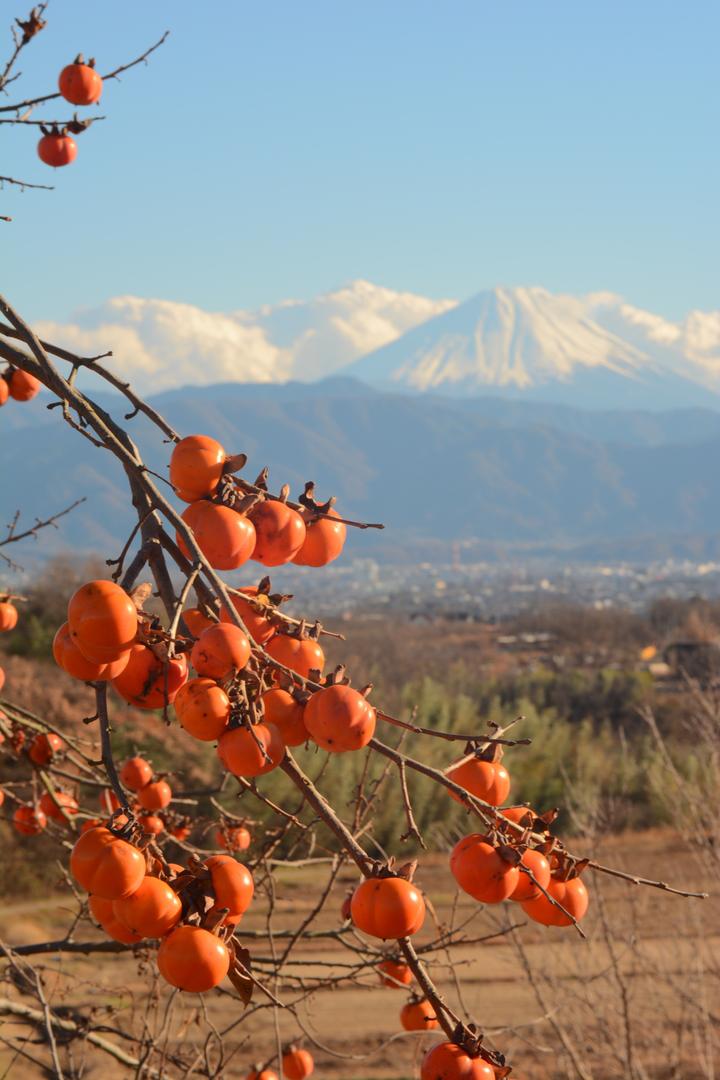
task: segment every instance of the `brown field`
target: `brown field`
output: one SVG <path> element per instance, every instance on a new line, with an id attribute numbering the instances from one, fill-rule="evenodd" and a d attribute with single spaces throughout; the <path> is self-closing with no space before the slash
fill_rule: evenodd
<path id="1" fill-rule="evenodd" d="M 689 900 L 593 874 L 588 876 L 593 898 L 585 942 L 573 931 L 525 925 L 502 937 L 453 949 L 453 969 L 442 952 L 433 954 L 432 973 L 451 1004 L 460 1005 L 452 971 L 461 977 L 463 1007 L 514 1066 L 513 1076 L 543 1080 L 564 1076 L 685 1079 L 716 1076 L 720 938 L 718 899 Z M 209 1059 L 217 1061 L 212 1033 L 236 1024 L 224 1038 L 228 1058 L 220 1076 L 244 1078 L 252 1061 L 271 1055 L 275 1037 L 273 1009 L 253 1007 L 267 1001 L 258 990 L 244 1021 L 240 1002 L 220 992 L 178 1000 L 165 1026 L 167 993 L 152 994 L 154 969 L 146 954 L 112 956 L 37 958 L 47 978 L 49 1000 L 55 1009 L 70 1005 L 93 1011 L 93 1027 L 118 1042 L 111 1029 L 165 1031 L 160 1044 L 189 1056 L 208 1039 Z M 350 985 L 319 990 L 298 1009 L 301 1024 L 333 1053 L 316 1047 L 317 1077 L 384 1080 L 416 1077 L 418 1057 L 432 1036 L 399 1034 L 398 1015 L 405 993 L 380 987 L 371 967 Z M 610 838 L 593 853 L 612 865 L 693 890 L 710 887 L 704 869 L 674 835 L 661 831 Z M 523 914 L 511 905 L 482 910 L 466 897 L 456 903 L 443 855 L 423 856 L 417 878 L 432 900 L 438 922 L 463 923 L 466 939 L 496 933 Z M 76 905 L 69 892 L 51 898 L 7 905 L 0 911 L 0 935 L 13 946 L 63 936 Z M 280 870 L 272 930 L 295 928 L 317 900 L 327 870 L 322 866 Z M 275 991 L 282 1001 L 296 992 L 298 971 L 307 979 L 340 974 L 353 957 L 341 944 L 307 941 L 293 952 Z M 0 1033 L 16 1047 L 0 1051 L 0 1077 L 31 1078 L 49 1075 L 17 1048 L 39 1061 L 47 1060 L 43 1045 L 21 1042 L 28 1032 L 4 1016 Z M 153 1075 L 118 1063 L 86 1045 L 85 1078 Z M 316 928 L 337 929 L 339 906 L 355 873 L 343 871 Z M 242 932 L 262 932 L 267 926 L 268 902 L 261 896 L 242 925 Z M 261 982 L 264 957 L 284 943 L 247 939 Z M 291 1015 L 277 1011 L 283 1041 L 302 1034 Z M 166 1077 L 192 1076 L 154 1056 L 147 1062 Z M 76 940 L 94 940 L 97 933 L 83 922 L 75 934 Z M 418 942 L 420 946 L 433 935 L 430 919 Z M 20 999 L 10 982 L 1 993 Z M 68 995 L 67 973 L 78 980 Z M 522 964 L 530 968 L 535 990 Z M 83 1054 L 75 1048 L 78 1068 Z"/>

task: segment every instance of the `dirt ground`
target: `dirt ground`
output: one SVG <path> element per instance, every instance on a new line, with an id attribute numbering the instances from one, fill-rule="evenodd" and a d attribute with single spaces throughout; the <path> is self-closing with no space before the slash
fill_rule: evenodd
<path id="1" fill-rule="evenodd" d="M 513 1076 L 543 1080 L 563 1076 L 681 1078 L 712 1077 L 717 1066 L 717 995 L 720 966 L 720 907 L 716 898 L 692 901 L 596 874 L 587 875 L 593 901 L 586 923 L 588 939 L 583 941 L 574 930 L 544 929 L 526 922 L 514 904 L 482 909 L 466 897 L 456 900 L 444 855 L 428 855 L 422 859 L 417 878 L 431 900 L 438 923 L 459 925 L 472 918 L 463 930 L 466 940 L 501 932 L 513 921 L 524 925 L 484 942 L 436 953 L 428 960 L 432 974 L 452 1005 L 473 1019 L 514 1066 Z M 318 990 L 298 1010 L 299 1022 L 315 1039 L 316 1076 L 350 1080 L 397 1080 L 418 1077 L 418 1060 L 434 1036 L 401 1033 L 398 1017 L 406 993 L 381 987 L 371 966 L 352 983 Z M 155 971 L 151 954 L 41 957 L 34 962 L 46 975 L 49 1003 L 59 1009 L 70 1005 L 92 1010 L 93 1027 L 136 1031 L 163 1027 L 168 993 L 149 994 Z M 177 996 L 165 1031 L 167 1047 L 185 1052 L 206 1042 L 210 1059 L 214 1061 L 213 1032 L 231 1027 L 224 1042 L 231 1055 L 220 1075 L 245 1078 L 252 1062 L 269 1058 L 275 1044 L 274 1012 L 259 990 L 246 1014 L 236 999 L 216 990 L 203 999 Z M 316 902 L 328 868 L 314 866 L 280 871 L 272 925 L 277 941 L 255 936 L 267 927 L 268 901 L 260 896 L 241 926 L 260 981 L 265 957 L 283 946 L 282 930 L 295 928 Z M 701 864 L 669 833 L 657 832 L 610 839 L 595 854 L 616 867 L 699 891 L 709 886 Z M 63 936 L 77 906 L 68 892 L 43 900 L 6 906 L 0 910 L 0 936 L 12 946 Z M 355 957 L 333 939 L 309 940 L 292 952 L 274 993 L 283 1001 L 297 995 L 299 974 L 306 980 L 337 977 Z M 43 1049 L 24 1041 L 28 1032 L 11 1018 L 2 1017 L 0 1035 L 14 1047 L 0 1050 L 0 1077 L 31 1079 L 47 1074 L 29 1059 L 44 1060 Z M 86 1046 L 84 1077 L 89 1078 L 132 1076 L 137 1072 Z M 341 901 L 356 875 L 349 869 L 341 874 L 316 929 L 338 929 Z M 277 1011 L 282 1041 L 303 1036 L 293 1016 Z M 99 935 L 85 922 L 75 932 L 75 940 L 95 940 Z M 152 1059 L 164 1077 L 183 1075 L 173 1065 Z M 416 940 L 419 948 L 433 936 L 432 918 Z M 15 1000 L 23 1000 L 7 982 L 0 992 Z"/>

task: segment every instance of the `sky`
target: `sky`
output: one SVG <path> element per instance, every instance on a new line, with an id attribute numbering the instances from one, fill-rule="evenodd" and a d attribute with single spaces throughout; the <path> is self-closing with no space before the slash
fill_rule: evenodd
<path id="1" fill-rule="evenodd" d="M 673 319 L 692 309 L 720 309 L 720 158 L 717 51 L 720 7 L 715 0 L 605 0 L 601 2 L 460 0 L 221 0 L 210 5 L 184 0 L 50 0 L 47 28 L 26 52 L 14 91 L 26 97 L 52 90 L 60 68 L 82 50 L 106 70 L 134 57 L 168 28 L 172 35 L 150 63 L 107 86 L 99 111 L 108 118 L 80 137 L 77 162 L 53 174 L 35 156 L 37 130 L 0 128 L 0 173 L 57 185 L 55 192 L 0 191 L 0 211 L 15 220 L 0 224 L 1 289 L 29 319 L 65 319 L 75 310 L 126 294 L 188 302 L 213 311 L 228 311 L 323 293 L 357 277 L 433 297 L 463 298 L 492 285 L 536 284 L 573 293 L 607 289 Z M 66 116 L 56 104 L 36 116 Z"/>

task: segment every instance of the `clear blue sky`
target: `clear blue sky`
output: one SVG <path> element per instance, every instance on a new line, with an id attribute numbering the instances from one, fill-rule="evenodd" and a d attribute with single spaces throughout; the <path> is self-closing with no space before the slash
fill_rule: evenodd
<path id="1" fill-rule="evenodd" d="M 14 215 L 14 224 L 0 226 L 1 287 L 31 317 L 65 318 L 73 309 L 126 293 L 188 301 L 213 310 L 249 307 L 291 296 L 307 297 L 357 277 L 434 296 L 464 297 L 493 284 L 542 284 L 554 290 L 610 289 L 673 318 L 693 307 L 720 308 L 720 127 L 718 57 L 720 6 L 715 0 L 609 0 L 580 3 L 576 0 L 240 0 L 203 4 L 186 0 L 51 0 L 48 27 L 28 52 L 17 91 L 52 89 L 58 69 L 80 50 L 98 57 L 101 70 L 133 56 L 168 27 L 172 36 L 150 65 L 109 86 L 101 106 L 110 118 L 80 138 L 77 164 L 55 173 L 55 193 L 0 193 L 0 212 Z M 35 132 L 0 129 L 0 171 L 40 182 L 54 177 L 35 157 Z"/>

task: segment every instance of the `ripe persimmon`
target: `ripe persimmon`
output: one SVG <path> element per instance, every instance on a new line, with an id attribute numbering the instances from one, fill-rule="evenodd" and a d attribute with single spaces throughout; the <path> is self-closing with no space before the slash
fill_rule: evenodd
<path id="1" fill-rule="evenodd" d="M 130 931 L 121 923 L 117 920 L 112 920 L 102 924 L 102 928 L 109 937 L 114 940 L 127 945 L 132 944 L 136 944 L 144 939 L 138 935 L 134 934 Z"/>
<path id="2" fill-rule="evenodd" d="M 252 558 L 266 566 L 277 566 L 290 562 L 301 548 L 306 536 L 305 524 L 300 514 L 285 503 L 277 500 L 268 499 L 253 507 L 247 514 L 255 527 L 256 540 Z"/>
<path id="3" fill-rule="evenodd" d="M 215 840 L 218 846 L 224 848 L 229 851 L 241 851 L 245 850 L 250 846 L 251 840 L 251 835 L 248 829 L 243 826 L 227 826 L 216 830 L 215 835 Z"/>
<path id="4" fill-rule="evenodd" d="M 285 746 L 279 731 L 274 724 L 258 723 L 250 730 L 244 727 L 238 727 L 225 732 L 218 741 L 217 754 L 227 770 L 236 776 L 251 777 L 262 775 L 276 767 L 282 759 L 285 751 Z"/>
<path id="5" fill-rule="evenodd" d="M 451 1042 L 443 1042 L 430 1049 L 423 1058 L 420 1075 L 421 1080 L 495 1080 L 495 1071 L 492 1066 L 479 1057 L 470 1057 L 465 1050 Z"/>
<path id="6" fill-rule="evenodd" d="M 5 683 L 6 678 L 4 669 L 0 666 L 0 690 L 2 689 Z"/>
<path id="7" fill-rule="evenodd" d="M 182 727 L 195 738 L 202 741 L 216 741 L 227 728 L 231 710 L 230 700 L 224 690 L 211 678 L 196 678 L 190 680 L 179 690 L 174 702 L 175 712 Z"/>
<path id="8" fill-rule="evenodd" d="M 308 740 L 309 734 L 304 721 L 305 706 L 296 700 L 291 694 L 281 688 L 272 688 L 261 695 L 265 721 L 274 724 L 278 728 L 286 746 L 295 747 L 303 744 Z"/>
<path id="9" fill-rule="evenodd" d="M 210 871 L 212 888 L 215 898 L 215 909 L 228 908 L 228 914 L 224 920 L 224 924 L 232 924 L 238 921 L 250 905 L 254 892 L 254 881 L 249 869 L 229 855 L 215 855 L 207 859 L 203 865 Z"/>
<path id="10" fill-rule="evenodd" d="M 175 445 L 170 458 L 170 481 L 178 497 L 185 502 L 192 503 L 215 492 L 222 475 L 227 455 L 221 444 L 211 437 L 203 435 L 192 435 L 184 438 Z"/>
<path id="11" fill-rule="evenodd" d="M 8 383 L 4 375 L 0 375 L 0 407 L 4 406 L 7 402 L 9 398 L 9 388 Z"/>
<path id="12" fill-rule="evenodd" d="M 98 923 L 102 924 L 113 919 L 114 915 L 113 905 L 114 901 L 91 895 L 88 899 L 88 906 L 91 913 Z"/>
<path id="13" fill-rule="evenodd" d="M 53 733 L 40 733 L 35 735 L 28 751 L 28 755 L 35 765 L 42 766 L 48 765 L 56 755 L 64 750 L 66 745 L 64 740 L 59 736 Z"/>
<path id="14" fill-rule="evenodd" d="M 531 827 L 534 816 L 534 812 L 529 807 L 523 806 L 506 807 L 500 811 L 503 817 L 516 824 L 526 827 Z"/>
<path id="15" fill-rule="evenodd" d="M 378 971 L 382 984 L 387 987 L 396 989 L 400 989 L 412 983 L 413 977 L 412 971 L 406 963 L 390 959 L 386 959 L 378 965 Z"/>
<path id="16" fill-rule="evenodd" d="M 191 654 L 191 662 L 198 675 L 217 680 L 222 680 L 245 667 L 251 655 L 251 647 L 247 635 L 239 628 L 230 624 L 222 623 L 210 627 L 202 632 L 193 646 Z"/>
<path id="17" fill-rule="evenodd" d="M 47 825 L 47 819 L 45 814 L 39 807 L 37 808 L 30 805 L 21 805 L 14 810 L 13 817 L 13 825 L 16 831 L 24 835 L 36 835 L 45 829 Z"/>
<path id="18" fill-rule="evenodd" d="M 131 932 L 115 917 L 113 909 L 113 901 L 100 898 L 92 895 L 89 899 L 89 908 L 94 917 L 109 937 L 124 944 L 135 944 L 142 941 L 142 937 Z"/>
<path id="19" fill-rule="evenodd" d="M 564 927 L 582 919 L 589 905 L 589 896 L 586 888 L 579 876 L 563 881 L 552 875 L 547 886 L 547 893 L 569 913 L 567 915 L 552 904 L 550 900 L 542 893 L 535 898 L 522 902 L 522 908 L 530 918 L 543 925 Z"/>
<path id="20" fill-rule="evenodd" d="M 187 925 L 177 927 L 164 937 L 157 954 L 157 962 L 160 973 L 170 984 L 182 990 L 201 993 L 209 990 L 220 983 L 229 970 L 230 957 L 227 948 L 215 935 L 199 927 Z"/>
<path id="21" fill-rule="evenodd" d="M 112 663 L 119 659 L 121 654 L 132 647 L 137 633 L 137 613 L 135 605 L 130 596 L 118 585 L 108 580 L 95 580 L 84 585 L 73 594 L 68 605 L 68 626 L 73 641 L 87 659 L 97 663 Z"/>
<path id="22" fill-rule="evenodd" d="M 119 899 L 130 895 L 138 889 L 145 876 L 146 863 L 144 855 L 134 846 L 115 836 L 106 828 L 101 826 L 82 834 L 75 844 L 70 857 L 70 870 L 80 885 L 88 891 L 104 899 Z"/>
<path id="23" fill-rule="evenodd" d="M 328 512 L 329 517 L 313 517 L 311 511 L 302 511 L 306 526 L 306 535 L 303 544 L 292 560 L 297 565 L 320 567 L 327 565 L 341 554 L 346 540 L 346 525 L 338 519 L 340 515 L 331 507 Z"/>
<path id="24" fill-rule="evenodd" d="M 434 1030 L 440 1027 L 434 1007 L 428 1001 L 424 999 L 419 1001 L 410 1001 L 403 1006 L 400 1015 L 401 1026 L 408 1031 L 423 1031 Z"/>
<path id="25" fill-rule="evenodd" d="M 0 604 L 0 632 L 8 632 L 14 629 L 18 621 L 18 611 L 14 604 L 9 601 L 2 601 Z"/>
<path id="26" fill-rule="evenodd" d="M 284 634 L 277 634 L 266 644 L 266 652 L 276 661 L 305 679 L 309 678 L 310 672 L 314 670 L 322 672 L 325 662 L 324 653 L 318 642 L 310 638 L 300 638 Z"/>
<path id="27" fill-rule="evenodd" d="M 260 1071 L 253 1070 L 246 1076 L 245 1080 L 279 1080 L 277 1073 L 271 1069 L 264 1069 Z"/>
<path id="28" fill-rule="evenodd" d="M 40 798 L 39 803 L 39 807 L 45 814 L 49 818 L 62 822 L 66 820 L 65 815 L 72 817 L 78 813 L 79 807 L 77 800 L 71 795 L 67 793 L 59 791 L 52 793 L 46 791 Z"/>
<path id="29" fill-rule="evenodd" d="M 354 924 L 362 931 L 378 938 L 399 938 L 415 934 L 423 925 L 425 914 L 425 904 L 422 894 L 415 885 L 401 877 L 373 877 L 365 880 L 354 891 L 351 902 L 351 917 Z"/>
<path id="30" fill-rule="evenodd" d="M 255 609 L 244 597 L 231 593 L 230 598 L 235 609 L 245 625 L 250 635 L 257 644 L 263 645 L 274 635 L 275 627 L 269 619 Z M 240 588 L 239 592 L 256 600 L 259 605 L 267 606 L 270 611 L 270 603 L 267 594 L 259 592 L 258 588 L 254 586 Z M 233 621 L 227 608 L 223 606 L 220 611 L 220 621 L 229 623 Z"/>
<path id="31" fill-rule="evenodd" d="M 125 701 L 137 708 L 151 710 L 160 709 L 173 703 L 179 690 L 188 678 L 188 665 L 185 653 L 164 661 L 160 659 L 147 646 L 138 643 L 131 647 L 127 664 L 121 673 L 112 680 L 112 686 Z"/>
<path id="32" fill-rule="evenodd" d="M 165 823 L 162 818 L 156 815 L 147 814 L 145 815 L 140 815 L 137 820 L 144 833 L 151 835 L 158 835 L 165 830 Z"/>
<path id="33" fill-rule="evenodd" d="M 255 542 L 255 528 L 247 517 L 228 507 L 201 499 L 187 507 L 181 516 L 184 522 L 193 533 L 197 546 L 213 568 L 221 570 L 231 570 L 239 568 L 251 557 Z M 177 532 L 177 543 L 187 559 L 192 557 L 182 536 Z"/>
<path id="34" fill-rule="evenodd" d="M 312 740 L 320 747 L 331 752 L 343 752 L 357 750 L 367 745 L 374 735 L 376 723 L 376 712 L 363 695 L 346 685 L 336 684 L 316 692 L 310 698 L 305 707 L 304 722 Z"/>
<path id="35" fill-rule="evenodd" d="M 180 841 L 186 840 L 190 835 L 192 830 L 190 826 L 185 824 L 175 826 L 169 830 L 169 835 Z"/>
<path id="36" fill-rule="evenodd" d="M 137 890 L 129 896 L 113 901 L 113 911 L 116 918 L 133 933 L 146 938 L 158 938 L 167 933 L 178 923 L 182 913 L 182 903 L 170 885 L 156 877 L 148 875 L 143 880 Z"/>
<path id="37" fill-rule="evenodd" d="M 26 402 L 34 398 L 39 392 L 42 386 L 41 382 L 33 375 L 18 368 L 12 368 L 4 374 L 8 385 L 9 396 L 20 402 Z M 68 141 L 74 144 L 73 139 L 68 139 Z"/>
<path id="38" fill-rule="evenodd" d="M 75 61 L 62 69 L 58 81 L 59 92 L 66 101 L 78 106 L 88 106 L 98 102 L 102 94 L 103 82 L 101 77 L 94 67 L 93 60 L 88 64 L 84 63 L 80 56 Z"/>
<path id="39" fill-rule="evenodd" d="M 146 786 L 152 780 L 153 770 L 149 762 L 139 756 L 135 756 L 126 760 L 120 770 L 120 778 L 125 787 L 135 792 Z M 114 810 L 120 806 L 115 795 L 111 792 L 111 800 L 117 803 Z"/>
<path id="40" fill-rule="evenodd" d="M 547 889 L 551 878 L 551 869 L 550 864 L 542 852 L 528 847 L 523 853 L 519 867 L 524 866 L 528 868 L 538 884 L 536 885 L 527 874 L 520 870 L 518 883 L 509 897 L 511 901 L 522 902 L 535 899 L 542 894 L 542 888 Z"/>
<path id="41" fill-rule="evenodd" d="M 130 655 L 130 650 L 124 651 L 117 660 L 110 663 L 98 663 L 87 659 L 78 647 L 70 633 L 67 621 L 57 631 L 54 638 L 52 648 L 54 658 L 57 664 L 72 677 L 86 682 L 105 681 L 110 681 L 122 672 L 127 665 Z"/>
<path id="42" fill-rule="evenodd" d="M 186 608 L 183 612 L 183 618 L 190 633 L 193 637 L 198 637 L 203 630 L 211 626 L 215 625 L 215 621 L 206 616 L 199 608 Z"/>
<path id="43" fill-rule="evenodd" d="M 312 1075 L 314 1068 L 314 1060 L 309 1051 L 293 1046 L 289 1046 L 284 1052 L 282 1058 L 282 1071 L 287 1080 L 305 1080 Z"/>
<path id="44" fill-rule="evenodd" d="M 447 770 L 446 774 L 448 778 L 476 797 L 493 806 L 498 806 L 507 800 L 510 788 L 510 777 L 504 766 L 499 763 L 472 758 Z M 457 794 L 450 790 L 451 797 L 458 801 L 462 801 Z"/>
<path id="45" fill-rule="evenodd" d="M 148 783 L 137 792 L 137 796 L 138 802 L 143 809 L 152 811 L 166 808 L 170 803 L 172 796 L 172 791 L 170 785 L 164 780 L 161 779 L 156 781 Z"/>
<path id="46" fill-rule="evenodd" d="M 516 866 L 505 860 L 497 849 L 489 842 L 487 837 L 479 834 L 472 834 L 463 838 L 455 845 L 450 858 L 450 869 L 458 884 L 469 895 L 484 903 L 498 903 L 508 898 L 518 885 L 520 873 Z"/>

